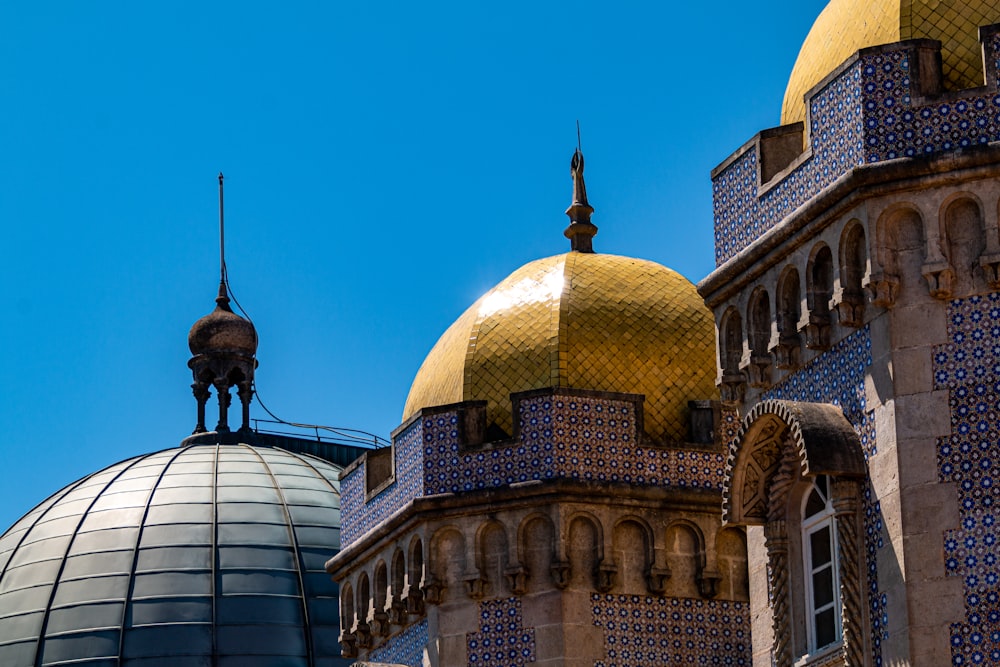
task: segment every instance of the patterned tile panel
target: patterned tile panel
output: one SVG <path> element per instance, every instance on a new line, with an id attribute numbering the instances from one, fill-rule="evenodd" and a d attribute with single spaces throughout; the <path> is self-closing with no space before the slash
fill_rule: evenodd
<path id="1" fill-rule="evenodd" d="M 480 631 L 467 634 L 467 659 L 469 667 L 521 667 L 525 664 L 535 662 L 535 635 L 534 628 L 524 628 L 521 599 L 515 597 L 485 602 L 480 602 Z"/>
<path id="2" fill-rule="evenodd" d="M 397 481 L 365 504 L 363 464 L 342 481 L 342 543 L 347 546 L 418 496 L 460 492 L 499 487 L 530 480 L 565 479 L 627 483 L 640 486 L 721 489 L 725 455 L 724 451 L 640 446 L 636 444 L 636 405 L 633 401 L 593 397 L 545 396 L 530 397 L 519 402 L 521 441 L 463 452 L 459 444 L 457 412 L 427 416 L 396 439 Z"/>
<path id="3" fill-rule="evenodd" d="M 595 667 L 648 667 L 652 665 L 706 665 L 751 666 L 750 614 L 749 603 L 681 598 L 658 598 L 646 596 L 601 594 L 591 595 L 593 625 L 603 631 L 606 658 L 595 662 Z"/>
<path id="4" fill-rule="evenodd" d="M 951 625 L 952 665 L 1000 664 L 1000 569 L 997 543 L 1000 533 L 996 524 L 999 489 L 1000 462 L 997 458 L 997 443 L 1000 437 L 1000 294 L 951 301 L 949 308 L 949 343 L 935 348 L 934 367 L 936 389 L 950 389 L 951 435 L 938 439 L 938 464 L 940 481 L 954 483 L 958 488 L 960 507 L 960 525 L 944 534 L 945 569 L 949 575 L 963 578 L 965 592 L 965 618 Z"/>
<path id="5" fill-rule="evenodd" d="M 829 403 L 840 406 L 847 418 L 858 432 L 866 460 L 877 452 L 874 416 L 867 408 L 864 385 L 866 371 L 872 362 L 870 329 L 866 326 L 844 339 L 796 373 L 792 374 L 765 394 L 763 398 Z M 862 506 L 864 515 L 866 562 L 874 665 L 882 666 L 881 643 L 889 638 L 888 598 L 878 585 L 878 555 L 885 543 L 885 534 L 881 509 L 868 479 L 866 481 Z"/>
<path id="6" fill-rule="evenodd" d="M 393 445 L 396 480 L 369 502 L 365 503 L 365 464 L 361 464 L 341 481 L 341 510 L 342 514 L 341 537 L 341 548 L 346 548 L 371 527 L 380 524 L 414 498 L 424 495 L 421 471 L 423 465 L 421 439 L 424 431 L 421 423 L 417 422 L 396 438 Z M 450 421 L 457 422 L 452 414 Z"/>
<path id="7" fill-rule="evenodd" d="M 428 623 L 426 619 L 407 628 L 400 633 L 388 639 L 385 644 L 371 651 L 366 660 L 370 662 L 404 665 L 408 667 L 422 667 L 425 649 L 429 642 Z"/>
<path id="8" fill-rule="evenodd" d="M 716 260 L 717 266 L 733 257 L 819 192 L 856 166 L 904 157 L 930 155 L 1000 140 L 1000 95 L 994 90 L 914 107 L 910 95 L 910 64 L 908 51 L 897 49 L 867 55 L 856 62 L 814 95 L 810 102 L 810 145 L 812 156 L 758 197 L 757 149 L 753 146 L 737 158 L 713 179 Z M 995 61 L 1000 47 L 1000 37 L 994 35 L 986 44 L 988 57 Z"/>

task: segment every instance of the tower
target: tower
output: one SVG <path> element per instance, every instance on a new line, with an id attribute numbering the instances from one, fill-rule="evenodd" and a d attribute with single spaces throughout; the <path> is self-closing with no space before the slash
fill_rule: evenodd
<path id="1" fill-rule="evenodd" d="M 694 659 L 743 664 L 749 660 L 749 612 L 743 531 L 721 529 L 719 515 L 724 450 L 715 437 L 712 322 L 690 282 L 671 270 L 649 261 L 596 253 L 583 173 L 583 156 L 578 150 L 572 158 L 573 198 L 568 211 L 571 252 L 530 262 L 512 273 L 470 307 L 439 339 L 415 377 L 391 448 L 370 452 L 346 469 L 342 480 L 343 550 L 327 567 L 341 586 L 341 641 L 346 657 L 408 665 L 510 665 L 681 664 Z"/>
<path id="2" fill-rule="evenodd" d="M 725 524 L 748 528 L 754 666 L 1000 664 L 1000 589 L 991 545 L 995 544 L 996 407 L 1000 349 L 997 214 L 1000 197 L 1000 125 L 997 121 L 1000 11 L 995 3 L 831 0 L 807 37 L 788 83 L 780 127 L 762 131 L 712 171 L 717 267 L 697 288 L 716 317 L 720 387 L 730 449 L 723 487 Z"/>

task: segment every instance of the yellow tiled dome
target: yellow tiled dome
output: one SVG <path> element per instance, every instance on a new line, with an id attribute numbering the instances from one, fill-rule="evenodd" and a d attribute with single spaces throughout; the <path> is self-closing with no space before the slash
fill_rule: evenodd
<path id="1" fill-rule="evenodd" d="M 804 94 L 860 48 L 924 37 L 942 42 L 942 60 L 946 88 L 955 90 L 984 85 L 982 53 L 978 38 L 978 27 L 1000 22 L 1000 4 L 993 0 L 831 0 L 816 20 L 802 46 L 787 86 L 782 109 L 782 125 L 805 120 Z"/>
<path id="2" fill-rule="evenodd" d="M 474 303 L 440 338 L 417 373 L 404 408 L 404 421 L 422 408 L 468 400 L 488 400 L 487 419 L 510 433 L 512 426 L 510 393 L 556 387 L 645 394 L 645 431 L 655 438 L 685 439 L 687 400 L 715 398 L 714 320 L 691 283 L 681 275 L 654 262 L 612 255 L 573 252 L 534 261 L 521 267 Z"/>

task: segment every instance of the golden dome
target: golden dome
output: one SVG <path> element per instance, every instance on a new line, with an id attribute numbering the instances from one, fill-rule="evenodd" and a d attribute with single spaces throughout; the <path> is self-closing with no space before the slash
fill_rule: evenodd
<path id="1" fill-rule="evenodd" d="M 804 94 L 859 49 L 911 39 L 924 38 L 939 40 L 942 44 L 943 71 L 946 89 L 955 90 L 984 85 L 982 52 L 978 37 L 978 27 L 1000 22 L 1000 4 L 993 0 L 831 0 L 816 20 L 802 46 L 787 86 L 782 109 L 782 125 L 805 120 Z"/>
<path id="2" fill-rule="evenodd" d="M 404 408 L 404 421 L 422 408 L 468 400 L 487 400 L 487 424 L 494 422 L 510 434 L 512 427 L 510 393 L 556 387 L 645 394 L 645 431 L 652 436 L 682 441 L 687 435 L 686 401 L 716 397 L 714 321 L 691 283 L 681 275 L 654 262 L 612 255 L 573 252 L 533 261 L 520 268 L 475 302 L 440 338 L 417 373 Z"/>

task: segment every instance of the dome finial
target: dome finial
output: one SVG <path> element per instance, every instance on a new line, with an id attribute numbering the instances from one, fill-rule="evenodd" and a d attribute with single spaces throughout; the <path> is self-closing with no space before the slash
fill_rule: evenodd
<path id="1" fill-rule="evenodd" d="M 251 322 L 236 314 L 231 310 L 224 250 L 223 174 L 218 175 L 219 195 L 220 282 L 214 311 L 196 322 L 189 331 L 188 342 L 192 357 L 188 363 L 194 378 L 192 388 L 198 407 L 197 422 L 194 433 L 205 433 L 205 407 L 210 395 L 210 388 L 214 387 L 219 398 L 219 421 L 215 430 L 220 433 L 229 431 L 228 410 L 231 401 L 230 390 L 235 385 L 242 408 L 242 430 L 249 430 L 249 407 L 254 393 L 253 380 L 256 367 L 257 334 Z"/>
<path id="2" fill-rule="evenodd" d="M 579 120 L 577 123 L 578 145 L 571 160 L 571 175 L 574 183 L 572 203 L 565 213 L 570 217 L 571 223 L 564 232 L 565 236 L 571 240 L 571 249 L 575 251 L 593 253 L 592 239 L 599 229 L 589 220 L 594 210 L 588 203 L 584 178 L 584 158 L 580 145 Z"/>

